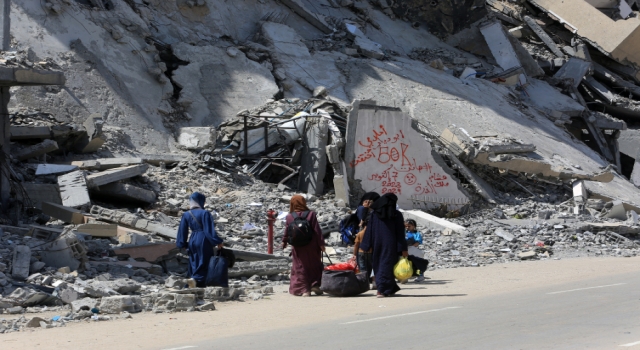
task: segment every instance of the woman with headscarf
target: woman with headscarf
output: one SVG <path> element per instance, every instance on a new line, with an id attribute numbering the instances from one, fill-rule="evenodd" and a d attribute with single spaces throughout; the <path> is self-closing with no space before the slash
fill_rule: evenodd
<path id="1" fill-rule="evenodd" d="M 294 220 L 293 212 L 300 217 L 305 217 L 313 231 L 313 238 L 307 245 L 295 247 L 292 247 L 292 265 L 290 279 L 289 293 L 293 295 L 309 297 L 313 291 L 317 296 L 323 294 L 320 289 L 323 267 L 321 260 L 321 255 L 325 250 L 325 244 L 323 235 L 317 219 L 316 213 L 312 211 L 307 207 L 305 198 L 300 195 L 295 195 L 291 198 L 290 205 L 290 213 L 286 218 L 285 230 L 282 242 L 282 249 L 286 248 L 289 237 L 288 227 Z"/>
<path id="2" fill-rule="evenodd" d="M 195 282 L 195 286 L 200 287 L 205 287 L 205 280 L 207 275 L 208 265 L 213 253 L 214 247 L 222 248 L 222 239 L 218 237 L 214 225 L 214 220 L 211 213 L 204 208 L 206 198 L 202 193 L 194 192 L 190 198 L 190 210 L 183 214 L 180 225 L 178 229 L 176 244 L 179 249 L 187 248 L 189 259 L 188 276 Z M 191 230 L 191 236 L 189 237 L 189 230 Z"/>
<path id="3" fill-rule="evenodd" d="M 360 221 L 360 225 L 362 228 L 365 221 L 366 221 L 370 212 L 370 207 L 376 200 L 380 198 L 379 194 L 375 192 L 369 192 L 364 194 L 358 207 L 356 211 L 357 216 Z"/>
<path id="4" fill-rule="evenodd" d="M 396 209 L 397 197 L 395 194 L 387 193 L 374 202 L 371 206 L 372 212 L 360 248 L 366 251 L 373 247 L 372 263 L 376 284 L 378 297 L 385 297 L 393 295 L 400 289 L 396 282 L 393 269 L 398 260 L 400 255 L 408 257 L 408 248 L 405 236 L 404 220 L 402 214 Z"/>

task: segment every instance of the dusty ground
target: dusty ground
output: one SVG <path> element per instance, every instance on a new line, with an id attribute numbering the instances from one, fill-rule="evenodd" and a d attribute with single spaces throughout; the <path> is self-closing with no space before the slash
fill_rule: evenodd
<path id="1" fill-rule="evenodd" d="M 287 295 L 284 287 L 277 289 L 275 294 L 259 301 L 217 303 L 218 311 L 197 313 L 154 314 L 146 313 L 133 315 L 133 319 L 102 322 L 82 322 L 57 329 L 41 329 L 0 335 L 0 349 L 58 349 L 69 346 L 96 349 L 156 349 L 171 348 L 187 341 L 196 343 L 219 336 L 231 336 L 279 329 L 316 322 L 320 319 L 326 321 L 365 314 L 375 318 L 377 313 L 406 308 L 409 299 L 418 309 L 435 308 L 439 304 L 456 300 L 461 302 L 482 297 L 532 288 L 545 287 L 574 282 L 579 286 L 580 281 L 597 277 L 640 272 L 640 257 L 628 258 L 586 258 L 524 262 L 493 265 L 485 267 L 438 270 L 427 274 L 431 279 L 421 284 L 410 283 L 402 288 L 401 294 L 430 297 L 377 299 L 373 297 L 373 291 L 355 298 L 338 298 L 326 297 L 298 298 Z"/>

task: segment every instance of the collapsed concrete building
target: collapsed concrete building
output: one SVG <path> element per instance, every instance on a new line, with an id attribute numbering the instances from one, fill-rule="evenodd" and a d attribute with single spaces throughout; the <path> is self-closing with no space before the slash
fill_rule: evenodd
<path id="1" fill-rule="evenodd" d="M 3 1 L 11 20 L 11 38 L 0 56 L 0 73 L 12 71 L 10 79 L 1 78 L 5 107 L 2 223 L 0 237 L 0 312 L 20 314 L 47 305 L 69 312 L 61 319 L 0 324 L 0 332 L 35 326 L 49 327 L 93 316 L 92 308 L 108 313 L 212 310 L 214 301 L 261 297 L 288 280 L 288 250 L 267 254 L 265 209 L 277 210 L 276 239 L 280 238 L 291 194 L 303 193 L 318 216 L 332 258 L 345 261 L 351 254 L 340 238 L 339 224 L 365 191 L 398 194 L 405 217 L 415 219 L 426 238 L 422 248 L 429 253 L 432 269 L 469 266 L 561 256 L 637 256 L 640 202 L 639 85 L 636 41 L 639 4 L 635 1 L 485 1 L 243 0 L 235 1 L 83 0 Z M 188 195 L 195 190 L 205 194 L 219 233 L 240 261 L 230 272 L 232 288 L 183 289 L 186 257 L 174 248 L 179 216 L 188 209 Z"/>

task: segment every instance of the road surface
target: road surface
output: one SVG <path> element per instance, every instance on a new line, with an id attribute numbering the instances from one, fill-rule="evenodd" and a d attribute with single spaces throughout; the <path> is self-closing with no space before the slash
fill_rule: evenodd
<path id="1" fill-rule="evenodd" d="M 421 284 L 409 283 L 397 297 L 378 299 L 371 293 L 351 298 L 316 297 L 306 298 L 293 297 L 280 291 L 266 299 L 254 302 L 218 303 L 218 311 L 205 313 L 139 314 L 130 320 L 76 324 L 63 328 L 0 335 L 0 349 L 62 348 L 125 349 L 388 349 L 396 348 L 411 349 L 640 349 L 640 257 L 630 258 L 597 258 L 538 261 L 492 265 L 485 267 L 433 271 L 426 275 L 432 278 Z"/>

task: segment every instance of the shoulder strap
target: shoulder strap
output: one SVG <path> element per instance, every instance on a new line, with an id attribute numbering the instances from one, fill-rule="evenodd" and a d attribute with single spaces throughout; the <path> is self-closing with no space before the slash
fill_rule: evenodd
<path id="1" fill-rule="evenodd" d="M 298 217 L 298 216 L 297 212 L 293 211 L 291 214 L 293 218 L 294 219 Z"/>
<path id="2" fill-rule="evenodd" d="M 310 219 L 308 217 L 311 211 L 306 211 L 302 212 L 302 218 L 303 216 L 306 220 Z"/>
<path id="3" fill-rule="evenodd" d="M 187 212 L 191 215 L 198 226 L 198 228 L 200 231 L 204 231 L 203 230 L 202 226 L 197 219 L 193 214 L 190 209 L 189 211 Z"/>

